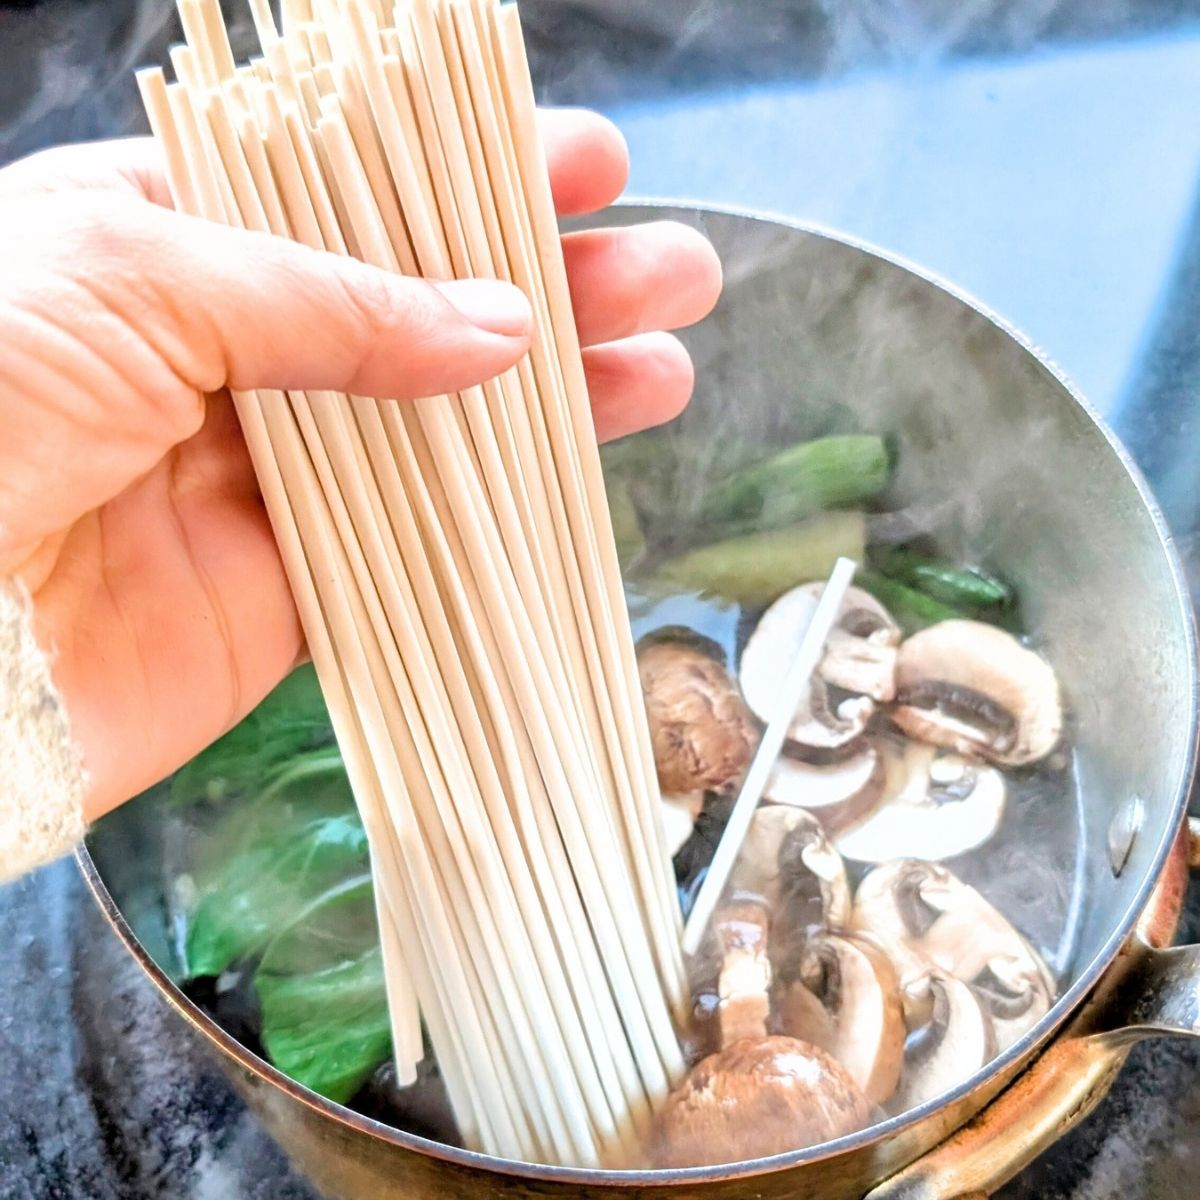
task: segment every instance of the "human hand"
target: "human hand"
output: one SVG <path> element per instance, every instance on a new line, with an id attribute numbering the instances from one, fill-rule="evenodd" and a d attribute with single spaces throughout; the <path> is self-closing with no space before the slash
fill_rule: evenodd
<path id="1" fill-rule="evenodd" d="M 278 239 L 204 223 L 171 211 L 153 143 L 137 140 L 51 150 L 0 172 L 0 576 L 17 575 L 32 593 L 39 641 L 53 653 L 53 669 L 90 779 L 85 814 L 93 819 L 172 771 L 246 714 L 294 666 L 304 647 L 300 625 L 226 387 L 327 389 L 400 399 L 454 391 L 502 372 L 527 349 L 531 314 L 523 297 L 507 285 L 474 281 L 437 285 L 391 276 Z M 665 331 L 697 321 L 710 310 L 720 289 L 720 266 L 706 241 L 681 225 L 661 224 L 567 236 L 564 245 L 598 433 L 607 439 L 670 419 L 691 395 L 692 369 L 685 350 Z M 624 145 L 614 127 L 590 113 L 559 111 L 542 114 L 555 201 L 562 214 L 594 212 L 620 194 L 628 173 Z"/>

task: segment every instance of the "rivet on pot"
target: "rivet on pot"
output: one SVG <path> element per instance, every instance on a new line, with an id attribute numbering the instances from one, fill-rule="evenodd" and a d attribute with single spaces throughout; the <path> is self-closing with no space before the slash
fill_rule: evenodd
<path id="1" fill-rule="evenodd" d="M 1114 876 L 1119 877 L 1127 864 L 1137 837 L 1143 826 L 1145 819 L 1145 806 L 1141 797 L 1135 794 L 1120 807 L 1110 826 L 1108 836 L 1108 848 L 1110 863 Z"/>

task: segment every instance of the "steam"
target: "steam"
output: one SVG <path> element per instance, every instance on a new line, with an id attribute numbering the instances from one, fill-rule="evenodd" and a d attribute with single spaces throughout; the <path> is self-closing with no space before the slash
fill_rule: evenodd
<path id="1" fill-rule="evenodd" d="M 0 132 L 0 165 L 50 146 L 76 141 L 118 137 L 147 132 L 134 78 L 135 67 L 167 63 L 169 45 L 182 39 L 174 5 L 163 0 L 48 0 L 24 13 L 6 12 L 0 16 L 0 37 L 7 52 L 21 44 L 26 53 L 12 56 L 5 69 L 16 78 L 0 82 L 0 105 L 13 114 Z M 257 46 L 246 0 L 221 0 L 236 57 L 243 62 Z"/>

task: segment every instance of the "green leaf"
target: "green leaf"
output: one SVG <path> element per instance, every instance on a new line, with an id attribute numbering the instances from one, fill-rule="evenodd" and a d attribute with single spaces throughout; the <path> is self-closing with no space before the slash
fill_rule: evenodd
<path id="1" fill-rule="evenodd" d="M 278 771 L 298 756 L 318 748 L 334 746 L 334 738 L 325 703 L 314 669 L 309 664 L 294 671 L 247 717 L 175 775 L 169 787 L 168 803 L 179 806 L 199 801 L 214 801 L 257 792 Z"/>
<path id="2" fill-rule="evenodd" d="M 861 588 L 873 596 L 885 607 L 907 636 L 946 620 L 961 619 L 969 615 L 961 609 L 946 604 L 924 593 L 875 572 L 860 569 L 856 574 L 855 583 Z"/>
<path id="3" fill-rule="evenodd" d="M 859 503 L 877 496 L 888 484 L 891 469 L 887 447 L 881 438 L 864 435 L 845 435 L 819 439 L 795 445 L 740 470 L 712 486 L 704 500 L 701 515 L 712 524 L 731 533 L 755 533 L 788 525 L 826 509 Z"/>
<path id="4" fill-rule="evenodd" d="M 219 807 L 216 817 L 195 834 L 196 853 L 189 872 L 189 890 L 194 899 L 185 913 L 185 965 L 189 977 L 219 974 L 232 963 L 253 954 L 295 918 L 296 912 L 327 889 L 368 868 L 368 845 L 342 763 L 335 750 L 313 752 L 276 774 L 273 781 L 251 798 Z"/>
<path id="5" fill-rule="evenodd" d="M 976 567 L 957 565 L 902 549 L 881 549 L 874 554 L 880 570 L 886 575 L 943 603 L 973 612 L 983 612 L 989 609 L 1013 607 L 1015 597 L 1012 588 L 997 576 Z"/>
<path id="6" fill-rule="evenodd" d="M 391 1032 L 370 875 L 361 875 L 327 891 L 304 910 L 266 949 L 254 981 L 262 1007 L 262 1041 L 273 1063 L 292 1078 L 337 1103 L 350 1099 L 391 1052 Z"/>

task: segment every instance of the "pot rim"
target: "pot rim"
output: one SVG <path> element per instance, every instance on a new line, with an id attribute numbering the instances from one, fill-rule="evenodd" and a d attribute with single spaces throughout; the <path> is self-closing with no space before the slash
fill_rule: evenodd
<path id="1" fill-rule="evenodd" d="M 165 999 L 182 1017 L 247 1072 L 313 1110 L 357 1132 L 457 1167 L 503 1176 L 583 1188 L 694 1185 L 770 1174 L 864 1149 L 915 1126 L 961 1098 L 1012 1070 L 1063 1025 L 1099 980 L 1127 940 L 1163 870 L 1186 809 L 1197 764 L 1198 737 L 1195 717 L 1198 691 L 1196 617 L 1175 540 L 1142 472 L 1107 423 L 1059 365 L 1026 335 L 970 293 L 909 259 L 829 226 L 763 210 L 682 199 L 626 197 L 613 207 L 661 214 L 713 214 L 771 224 L 824 238 L 897 266 L 965 304 L 1013 340 L 1044 367 L 1098 429 L 1133 484 L 1149 516 L 1170 569 L 1189 658 L 1191 706 L 1187 747 L 1170 813 L 1130 905 L 1096 955 L 1035 1027 L 981 1070 L 949 1092 L 907 1112 L 838 1139 L 789 1153 L 731 1164 L 663 1170 L 609 1170 L 530 1164 L 449 1146 L 363 1116 L 300 1085 L 242 1045 L 182 993 L 146 951 L 109 892 L 85 843 L 76 848 L 75 860 L 105 918 Z"/>

